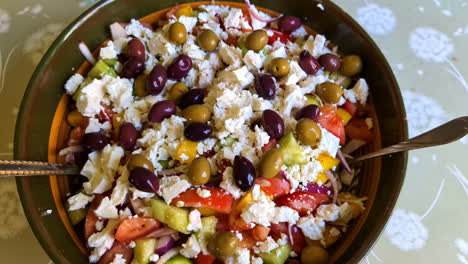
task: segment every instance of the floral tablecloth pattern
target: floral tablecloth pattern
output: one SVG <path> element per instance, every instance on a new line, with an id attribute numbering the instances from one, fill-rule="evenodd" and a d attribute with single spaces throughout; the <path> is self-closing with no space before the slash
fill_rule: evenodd
<path id="1" fill-rule="evenodd" d="M 415 136 L 455 117 L 468 114 L 468 67 L 468 16 L 468 0 L 393 0 L 336 0 L 335 2 L 357 20 L 370 34 L 386 55 L 396 75 L 402 91 L 407 112 L 410 136 Z M 411 152 L 406 180 L 393 215 L 378 242 L 362 263 L 468 263 L 468 136 L 448 146 Z M 33 70 L 48 47 L 62 29 L 83 11 L 98 1 L 90 0 L 2 0 L 0 4 L 0 119 L 2 123 L 0 131 L 0 159 L 12 159 L 14 126 L 22 95 Z M 0 179 L 0 258 L 3 263 L 51 263 L 32 233 L 22 211 L 13 179 Z M 320 3 L 311 0 L 311 5 Z"/>

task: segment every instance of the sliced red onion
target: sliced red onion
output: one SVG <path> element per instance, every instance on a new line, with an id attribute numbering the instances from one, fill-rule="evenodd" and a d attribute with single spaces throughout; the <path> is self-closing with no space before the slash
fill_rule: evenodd
<path id="1" fill-rule="evenodd" d="M 257 178 L 256 181 L 260 186 L 265 187 L 269 187 L 271 186 L 271 182 L 265 179 L 261 178 Z"/>
<path id="2" fill-rule="evenodd" d="M 344 156 L 340 149 L 338 149 L 337 153 L 337 157 L 340 161 L 343 167 L 347 172 L 351 173 L 351 169 Z"/>
<path id="3" fill-rule="evenodd" d="M 83 41 L 80 41 L 78 45 L 78 47 L 80 51 L 85 58 L 90 64 L 94 65 L 96 62 L 96 60 L 87 46 Z"/>
<path id="4" fill-rule="evenodd" d="M 110 25 L 110 30 L 113 41 L 114 40 L 121 38 L 126 38 L 128 35 L 124 27 L 124 26 L 117 22 L 114 22 L 114 23 Z"/>
<path id="5" fill-rule="evenodd" d="M 218 13 L 216 13 L 215 16 L 217 18 L 218 22 L 220 25 L 221 29 L 226 30 L 223 20 L 220 14 Z"/>
<path id="6" fill-rule="evenodd" d="M 84 151 L 84 149 L 81 145 L 77 145 L 75 146 L 71 146 L 63 149 L 59 152 L 59 156 L 64 156 L 68 154 L 71 154 Z"/>
<path id="7" fill-rule="evenodd" d="M 174 247 L 174 239 L 169 235 L 170 236 L 165 236 L 158 239 L 156 245 L 155 253 L 159 255 L 162 255 L 169 251 L 170 249 Z"/>
<path id="8" fill-rule="evenodd" d="M 329 170 L 325 172 L 330 180 L 332 184 L 333 190 L 333 204 L 336 204 L 338 193 L 338 183 L 336 177 L 332 171 Z"/>
<path id="9" fill-rule="evenodd" d="M 280 177 L 289 182 L 288 178 L 287 177 L 286 172 L 281 170 L 279 173 Z"/>
<path id="10" fill-rule="evenodd" d="M 294 239 L 292 233 L 292 226 L 289 222 L 288 225 L 288 233 L 289 241 L 292 247 L 294 244 Z"/>
<path id="11" fill-rule="evenodd" d="M 170 259 L 178 254 L 178 250 L 176 248 L 172 248 L 160 257 L 156 264 L 164 264 Z"/>
<path id="12" fill-rule="evenodd" d="M 305 186 L 303 190 L 310 193 L 315 194 L 320 194 L 329 195 L 332 193 L 330 189 L 324 185 L 323 184 L 319 186 L 319 185 L 315 183 L 311 183 L 306 186 Z"/>
<path id="13" fill-rule="evenodd" d="M 349 154 L 353 152 L 361 147 L 366 144 L 366 142 L 362 140 L 356 139 L 352 139 L 342 148 L 342 152 L 345 154 Z"/>
<path id="14" fill-rule="evenodd" d="M 277 19 L 274 19 L 270 20 L 260 17 L 257 13 L 253 8 L 251 5 L 249 0 L 245 0 L 245 4 L 247 5 L 247 8 L 251 17 L 259 21 L 267 23 L 267 24 L 275 20 Z"/>
<path id="15" fill-rule="evenodd" d="M 165 236 L 169 236 L 170 235 L 179 232 L 175 230 L 168 227 L 163 227 L 145 236 L 145 238 L 157 238 Z"/>

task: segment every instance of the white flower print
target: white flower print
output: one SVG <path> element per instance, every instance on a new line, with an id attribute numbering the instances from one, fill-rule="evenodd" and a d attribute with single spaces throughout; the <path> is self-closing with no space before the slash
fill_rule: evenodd
<path id="1" fill-rule="evenodd" d="M 356 12 L 356 18 L 359 23 L 371 34 L 376 35 L 385 35 L 390 33 L 394 30 L 396 23 L 396 18 L 394 14 L 389 8 L 381 7 L 376 4 L 369 4 L 365 6 L 358 8 Z"/>
<path id="2" fill-rule="evenodd" d="M 448 117 L 441 105 L 432 98 L 424 95 L 413 92 L 409 90 L 403 90 L 402 93 L 407 115 L 407 119 L 409 128 L 409 136 L 412 137 L 416 136 L 425 132 L 447 121 Z"/>
<path id="3" fill-rule="evenodd" d="M 420 216 L 413 212 L 407 211 L 403 209 L 396 209 L 393 213 L 387 226 L 385 231 L 385 235 L 390 239 L 391 243 L 400 249 L 404 251 L 418 250 L 424 247 L 429 236 L 429 230 L 422 224 Z"/>
<path id="4" fill-rule="evenodd" d="M 0 34 L 2 33 L 6 33 L 9 31 L 10 23 L 10 17 L 7 11 L 0 9 Z"/>
<path id="5" fill-rule="evenodd" d="M 449 56 L 453 53 L 454 47 L 451 40 L 448 36 L 441 32 L 435 29 L 428 27 L 421 27 L 416 29 L 410 33 L 409 41 L 409 45 L 412 50 L 416 56 L 425 61 L 430 62 L 439 62 L 439 63 L 447 61 Z"/>
<path id="6" fill-rule="evenodd" d="M 454 240 L 455 245 L 459 251 L 456 255 L 457 259 L 463 264 L 468 264 L 468 242 L 461 238 L 458 238 Z"/>
<path id="7" fill-rule="evenodd" d="M 13 237 L 17 235 L 22 230 L 27 227 L 27 222 L 24 216 L 20 201 L 18 195 L 14 179 L 9 179 L 5 178 L 0 180 L 0 239 L 8 239 Z"/>
<path id="8" fill-rule="evenodd" d="M 59 34 L 65 26 L 64 24 L 48 24 L 42 29 L 32 34 L 25 42 L 23 49 L 25 53 L 30 54 L 32 60 L 34 64 L 38 63 L 51 44 Z"/>
<path id="9" fill-rule="evenodd" d="M 88 8 L 97 3 L 100 0 L 82 0 L 81 2 L 80 0 L 79 6 L 82 8 Z"/>
<path id="10" fill-rule="evenodd" d="M 455 176 L 457 180 L 461 185 L 467 196 L 468 196 L 468 180 L 463 174 L 458 167 L 454 164 L 449 164 L 451 165 L 447 166 L 450 172 Z"/>

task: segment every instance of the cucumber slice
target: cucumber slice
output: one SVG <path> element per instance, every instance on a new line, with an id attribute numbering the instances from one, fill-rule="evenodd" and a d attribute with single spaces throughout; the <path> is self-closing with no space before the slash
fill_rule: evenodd
<path id="1" fill-rule="evenodd" d="M 164 169 L 168 169 L 169 167 L 169 161 L 167 160 L 159 160 L 158 162 L 162 167 Z"/>
<path id="2" fill-rule="evenodd" d="M 113 58 L 115 59 L 103 59 L 104 62 L 108 65 L 112 67 L 114 67 L 117 63 L 118 59 L 117 61 L 117 58 Z"/>
<path id="3" fill-rule="evenodd" d="M 103 61 L 104 60 L 98 60 L 97 62 L 91 69 L 88 73 L 88 77 L 92 78 L 93 79 L 99 79 L 103 77 L 101 76 L 108 75 L 109 75 L 113 77 L 116 77 L 117 75 L 114 69 Z"/>
<path id="4" fill-rule="evenodd" d="M 167 205 L 164 201 L 156 199 L 152 199 L 151 204 L 153 217 L 172 228 L 176 230 L 185 234 L 191 233 L 186 229 L 189 223 L 189 211 L 185 209 L 174 207 L 176 206 Z"/>
<path id="5" fill-rule="evenodd" d="M 281 151 L 283 155 L 284 165 L 289 166 L 297 164 L 303 164 L 307 163 L 307 161 L 303 153 L 303 149 L 301 147 L 297 142 L 292 132 L 290 132 L 285 135 L 279 140 L 280 147 L 279 148 Z"/>
<path id="6" fill-rule="evenodd" d="M 258 254 L 262 259 L 265 264 L 284 264 L 288 258 L 291 251 L 290 247 L 287 243 L 269 252 L 260 253 Z"/>
<path id="7" fill-rule="evenodd" d="M 139 264 L 148 264 L 150 261 L 150 256 L 155 253 L 154 252 L 156 248 L 156 244 L 157 240 L 153 238 L 147 238 L 149 239 L 144 239 L 136 240 L 136 245 L 134 249 L 134 254 L 136 259 Z"/>
<path id="8" fill-rule="evenodd" d="M 170 264 L 192 264 L 192 261 L 191 261 L 187 258 L 181 255 L 177 255 L 170 259 L 165 263 Z"/>
<path id="9" fill-rule="evenodd" d="M 68 202 L 66 206 L 67 208 L 67 212 L 72 225 L 76 225 L 82 221 L 86 216 L 88 211 L 88 208 L 84 208 L 76 210 L 70 211 L 69 209 L 69 205 Z"/>

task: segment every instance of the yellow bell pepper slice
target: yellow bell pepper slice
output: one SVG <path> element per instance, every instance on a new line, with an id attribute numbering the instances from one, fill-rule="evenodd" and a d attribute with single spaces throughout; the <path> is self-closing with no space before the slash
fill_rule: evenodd
<path id="1" fill-rule="evenodd" d="M 322 165 L 323 171 L 324 172 L 329 170 L 335 167 L 340 163 L 339 159 L 334 158 L 326 154 L 320 154 L 317 158 L 317 159 L 320 163 Z"/>
<path id="2" fill-rule="evenodd" d="M 328 180 L 328 176 L 324 173 L 321 172 L 320 174 L 319 172 L 314 182 L 318 184 L 323 184 L 327 182 Z"/>
<path id="3" fill-rule="evenodd" d="M 175 159 L 179 161 L 184 164 L 190 163 L 191 162 L 196 158 L 198 142 L 188 141 L 190 140 L 183 140 L 178 146 L 176 150 L 176 155 Z"/>
<path id="4" fill-rule="evenodd" d="M 336 112 L 338 116 L 342 119 L 344 125 L 345 125 L 349 122 L 352 117 L 352 115 L 347 111 L 341 108 L 337 108 Z"/>

